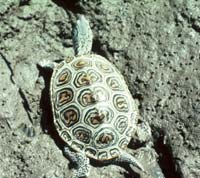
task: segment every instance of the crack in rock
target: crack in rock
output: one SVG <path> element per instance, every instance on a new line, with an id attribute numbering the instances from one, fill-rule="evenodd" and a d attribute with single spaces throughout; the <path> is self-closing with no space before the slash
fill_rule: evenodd
<path id="1" fill-rule="evenodd" d="M 19 88 L 19 93 L 23 102 L 22 103 L 24 108 L 31 123 L 33 124 L 33 120 L 30 114 L 30 112 L 32 112 L 31 108 L 30 107 L 29 103 L 22 89 L 23 88 Z"/>
<path id="2" fill-rule="evenodd" d="M 11 74 L 10 77 L 11 82 L 14 84 L 15 84 L 15 82 L 13 78 L 14 76 L 13 70 L 11 66 L 11 64 L 7 59 L 2 53 L 1 51 L 0 54 L 2 58 L 6 64 Z"/>

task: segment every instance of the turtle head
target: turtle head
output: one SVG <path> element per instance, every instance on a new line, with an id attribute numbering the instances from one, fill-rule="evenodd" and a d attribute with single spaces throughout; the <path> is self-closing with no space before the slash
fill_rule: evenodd
<path id="1" fill-rule="evenodd" d="M 93 39 L 92 31 L 90 27 L 89 22 L 83 15 L 79 15 L 78 18 L 79 18 L 76 23 L 74 27 L 73 28 L 72 32 L 73 38 L 73 45 L 75 53 L 75 55 L 80 56 L 80 55 L 89 54 L 91 52 L 92 44 L 92 37 Z"/>

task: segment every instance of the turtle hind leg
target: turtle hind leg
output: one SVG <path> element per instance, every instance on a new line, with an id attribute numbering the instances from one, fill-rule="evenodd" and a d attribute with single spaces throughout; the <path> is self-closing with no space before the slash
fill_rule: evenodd
<path id="1" fill-rule="evenodd" d="M 133 156 L 126 152 L 122 150 L 121 153 L 120 157 L 116 158 L 115 162 L 118 163 L 128 163 L 129 165 L 134 167 L 145 173 L 145 171 L 143 167 L 139 161 Z"/>
<path id="2" fill-rule="evenodd" d="M 71 151 L 67 146 L 65 146 L 63 151 L 65 156 L 71 161 L 75 164 L 75 170 L 73 176 L 73 178 L 78 178 L 87 177 L 89 175 L 90 169 L 89 158 L 87 158 L 85 154 L 81 152 L 79 153 Z"/>

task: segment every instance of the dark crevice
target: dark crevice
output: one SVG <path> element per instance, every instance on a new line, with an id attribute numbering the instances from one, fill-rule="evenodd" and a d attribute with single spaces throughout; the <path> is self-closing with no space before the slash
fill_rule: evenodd
<path id="1" fill-rule="evenodd" d="M 11 68 L 11 64 L 1 52 L 0 53 L 0 54 L 2 58 L 6 64 L 11 74 L 10 77 L 11 82 L 14 84 L 15 84 L 15 81 L 13 80 L 14 72 L 13 74 L 13 69 Z"/>
<path id="2" fill-rule="evenodd" d="M 83 12 L 82 8 L 78 5 L 80 4 L 78 4 L 79 0 L 52 0 L 54 3 L 66 10 L 70 11 L 75 14 L 82 13 L 83 13 Z"/>
<path id="3" fill-rule="evenodd" d="M 33 124 L 33 122 L 32 118 L 30 114 L 31 111 L 32 113 L 32 110 L 30 108 L 28 100 L 27 100 L 25 95 L 22 89 L 20 87 L 19 89 L 19 93 L 22 99 L 22 103 L 24 108 L 31 123 Z"/>
<path id="4" fill-rule="evenodd" d="M 143 101 L 144 99 L 143 95 L 141 93 L 137 93 L 133 95 L 133 98 L 140 101 Z"/>
<path id="5" fill-rule="evenodd" d="M 124 172 L 124 177 L 127 178 L 141 178 L 140 174 L 133 171 L 131 167 L 129 166 L 131 165 L 124 164 L 122 165 L 118 165 L 124 168 L 124 169 L 128 171 L 125 173 Z"/>
<path id="6" fill-rule="evenodd" d="M 153 135 L 154 139 L 154 143 L 155 149 L 157 153 L 159 156 L 158 162 L 163 173 L 165 177 L 166 178 L 181 178 L 181 174 L 176 171 L 174 159 L 172 153 L 170 146 L 164 143 L 164 140 L 166 135 L 164 131 L 158 128 L 153 128 L 155 129 L 152 129 L 154 134 Z"/>
<path id="7" fill-rule="evenodd" d="M 27 100 L 25 95 L 21 88 L 19 88 L 19 93 L 23 101 L 23 104 L 26 110 L 30 112 L 31 112 L 30 106 L 29 105 L 28 100 Z"/>
<path id="8" fill-rule="evenodd" d="M 195 32 L 200 33 L 200 26 L 196 24 L 196 22 L 197 20 L 193 18 L 190 17 L 184 13 L 181 13 L 181 15 L 183 18 L 183 20 L 184 18 L 187 22 Z"/>
<path id="9" fill-rule="evenodd" d="M 184 19 L 188 21 L 189 19 L 189 18 L 186 14 L 182 12 L 182 13 L 179 14 L 182 16 L 183 20 Z"/>
<path id="10" fill-rule="evenodd" d="M 133 171 L 130 167 L 129 165 L 128 167 L 124 168 L 129 172 L 125 173 L 124 172 L 124 177 L 127 178 L 141 178 L 141 177 L 138 173 L 134 172 Z"/>
<path id="11" fill-rule="evenodd" d="M 20 6 L 22 6 L 29 5 L 30 1 L 31 0 L 20 0 L 19 5 Z"/>
<path id="12" fill-rule="evenodd" d="M 32 19 L 34 17 L 32 16 L 25 17 L 19 16 L 18 15 L 18 19 L 25 21 L 28 21 Z"/>
<path id="13" fill-rule="evenodd" d="M 108 52 L 103 49 L 102 50 L 102 45 L 100 41 L 97 39 L 93 39 L 92 51 L 96 54 L 98 54 L 108 59 L 109 59 Z"/>
<path id="14" fill-rule="evenodd" d="M 134 150 L 138 149 L 142 147 L 145 147 L 146 143 L 147 142 L 142 142 L 139 140 L 135 139 L 131 139 L 130 143 L 128 144 L 128 148 Z"/>
<path id="15" fill-rule="evenodd" d="M 191 27 L 198 33 L 200 33 L 200 26 L 194 23 L 193 23 Z"/>

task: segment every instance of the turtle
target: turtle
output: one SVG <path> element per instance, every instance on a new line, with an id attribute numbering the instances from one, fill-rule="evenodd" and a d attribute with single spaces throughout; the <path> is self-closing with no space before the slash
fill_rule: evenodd
<path id="1" fill-rule="evenodd" d="M 45 66 L 51 66 L 53 69 L 50 85 L 50 95 L 53 117 L 53 121 L 58 134 L 66 144 L 63 151 L 64 155 L 77 165 L 73 175 L 74 178 L 87 177 L 90 171 L 90 159 L 102 162 L 111 163 L 115 162 L 116 163 L 124 162 L 129 164 L 141 171 L 145 172 L 143 165 L 132 155 L 125 151 L 131 139 L 133 134 L 136 130 L 139 114 L 137 105 L 130 92 L 127 84 L 124 78 L 117 68 L 103 56 L 91 52 L 93 37 L 89 22 L 83 15 L 81 15 L 73 28 L 73 47 L 75 55 L 67 58 L 58 64 L 51 64 Z"/>

